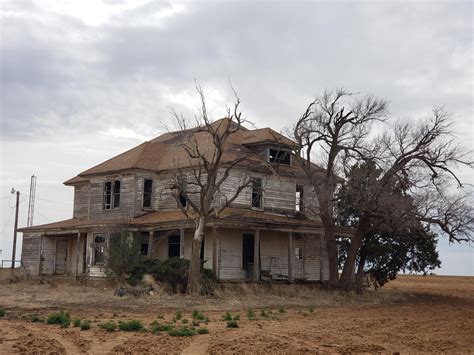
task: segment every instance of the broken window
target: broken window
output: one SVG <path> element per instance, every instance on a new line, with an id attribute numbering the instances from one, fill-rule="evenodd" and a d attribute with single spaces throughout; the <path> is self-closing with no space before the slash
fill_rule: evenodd
<path id="1" fill-rule="evenodd" d="M 140 255 L 142 256 L 146 256 L 148 255 L 149 243 L 147 242 L 142 242 L 140 248 Z"/>
<path id="2" fill-rule="evenodd" d="M 146 208 L 151 208 L 152 204 L 153 184 L 153 180 L 149 179 L 145 179 L 144 181 L 143 200 L 143 207 Z"/>
<path id="3" fill-rule="evenodd" d="M 269 162 L 272 163 L 288 165 L 291 165 L 291 153 L 288 151 L 277 149 L 271 149 L 270 147 L 269 152 Z"/>
<path id="4" fill-rule="evenodd" d="M 295 250 L 295 257 L 298 261 L 299 260 L 303 259 L 303 248 L 301 247 L 296 247 Z"/>
<path id="5" fill-rule="evenodd" d="M 296 185 L 296 192 L 295 211 L 298 212 L 304 212 L 304 187 L 301 185 Z"/>
<path id="6" fill-rule="evenodd" d="M 121 185 L 120 181 L 116 180 L 118 181 L 111 181 L 105 182 L 104 186 L 103 201 L 103 209 L 107 210 L 112 208 L 116 208 L 120 207 L 120 191 Z"/>
<path id="7" fill-rule="evenodd" d="M 188 206 L 188 202 L 186 198 L 184 196 L 183 191 L 185 194 L 187 187 L 186 179 L 185 177 L 181 177 L 178 179 L 178 183 L 180 187 L 179 202 L 177 203 L 179 203 L 178 207 L 182 207 L 187 208 Z"/>
<path id="8" fill-rule="evenodd" d="M 105 262 L 106 239 L 107 238 L 103 235 L 99 234 L 95 234 L 94 237 L 94 242 L 93 246 L 94 252 L 94 264 L 97 265 L 103 265 Z"/>
<path id="9" fill-rule="evenodd" d="M 251 207 L 253 208 L 262 209 L 263 207 L 263 198 L 262 179 L 260 178 L 252 178 L 251 183 Z"/>
<path id="10" fill-rule="evenodd" d="M 180 257 L 180 235 L 170 235 L 168 238 L 168 257 Z"/>

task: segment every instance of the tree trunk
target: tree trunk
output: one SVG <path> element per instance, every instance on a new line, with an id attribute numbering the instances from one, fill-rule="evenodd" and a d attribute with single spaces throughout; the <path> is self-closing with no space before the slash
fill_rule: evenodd
<path id="1" fill-rule="evenodd" d="M 201 265 L 200 254 L 201 246 L 204 234 L 205 222 L 205 217 L 200 217 L 196 223 L 196 227 L 192 243 L 192 247 L 188 280 L 187 291 L 188 294 L 200 294 L 201 290 Z"/>
<path id="2" fill-rule="evenodd" d="M 363 237 L 367 234 L 368 230 L 368 222 L 366 219 L 362 219 L 356 232 L 354 236 L 351 241 L 350 247 L 344 265 L 340 281 L 341 286 L 348 288 L 352 288 L 354 285 L 354 277 L 355 267 L 357 255 L 359 251 L 363 244 Z"/>
<path id="3" fill-rule="evenodd" d="M 328 254 L 329 274 L 329 285 L 333 286 L 337 286 L 339 278 L 338 271 L 338 252 L 336 240 L 334 231 L 334 227 L 331 225 L 329 226 L 325 226 L 324 231 L 324 237 L 326 242 L 326 246 Z"/>

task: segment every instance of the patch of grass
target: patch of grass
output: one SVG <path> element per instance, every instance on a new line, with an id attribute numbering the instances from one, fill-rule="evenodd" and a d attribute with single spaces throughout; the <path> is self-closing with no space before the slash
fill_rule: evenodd
<path id="1" fill-rule="evenodd" d="M 117 328 L 117 324 L 114 322 L 108 322 L 97 325 L 101 328 L 109 332 L 114 332 Z"/>
<path id="2" fill-rule="evenodd" d="M 229 328 L 237 328 L 239 327 L 237 322 L 234 320 L 229 320 L 231 321 L 227 321 L 227 323 L 226 327 Z"/>
<path id="3" fill-rule="evenodd" d="M 209 332 L 208 328 L 202 327 L 204 328 L 198 328 L 197 331 L 198 334 L 209 334 Z"/>
<path id="4" fill-rule="evenodd" d="M 81 323 L 81 319 L 79 318 L 77 318 L 73 320 L 73 327 L 80 327 Z"/>
<path id="5" fill-rule="evenodd" d="M 286 310 L 281 306 L 280 305 L 279 312 L 280 313 L 286 313 Z"/>
<path id="6" fill-rule="evenodd" d="M 62 328 L 67 328 L 70 324 L 70 314 L 64 311 L 60 311 L 60 312 L 53 313 L 48 316 L 47 320 L 47 324 L 57 324 L 61 325 Z"/>
<path id="7" fill-rule="evenodd" d="M 0 317 L 4 317 L 6 313 L 5 309 L 0 307 Z"/>
<path id="8" fill-rule="evenodd" d="M 182 319 L 181 322 L 183 324 L 188 324 L 189 320 L 188 322 L 188 319 Z"/>
<path id="9" fill-rule="evenodd" d="M 196 310 L 195 309 L 192 313 L 193 320 L 194 319 L 201 321 L 205 321 L 207 317 L 206 317 L 200 312 Z"/>
<path id="10" fill-rule="evenodd" d="M 198 327 L 200 324 L 200 322 L 196 320 L 195 319 L 192 323 L 192 326 Z"/>
<path id="11" fill-rule="evenodd" d="M 175 316 L 176 320 L 180 320 L 182 318 L 182 314 L 181 311 L 177 311 L 175 314 Z"/>
<path id="12" fill-rule="evenodd" d="M 122 331 L 130 332 L 141 331 L 145 328 L 144 327 L 141 321 L 137 320 L 131 320 L 129 321 L 119 321 L 119 323 L 118 328 Z"/>
<path id="13" fill-rule="evenodd" d="M 196 335 L 196 331 L 187 327 L 180 327 L 171 330 L 167 333 L 171 336 L 176 337 L 183 337 L 192 336 Z"/>
<path id="14" fill-rule="evenodd" d="M 174 329 L 175 328 L 174 325 L 170 324 L 161 324 L 157 321 L 156 320 L 152 322 L 151 323 L 151 330 L 153 334 L 158 334 L 163 331 L 164 332 L 168 332 Z"/>
<path id="15" fill-rule="evenodd" d="M 37 323 L 44 322 L 44 319 L 37 315 L 31 315 L 29 320 L 31 321 L 29 322 Z"/>
<path id="16" fill-rule="evenodd" d="M 314 312 L 314 308 L 312 306 L 309 310 L 310 313 L 313 313 Z"/>
<path id="17" fill-rule="evenodd" d="M 91 327 L 91 321 L 89 320 L 83 320 L 82 322 L 81 320 L 80 327 L 81 331 L 89 330 Z"/>

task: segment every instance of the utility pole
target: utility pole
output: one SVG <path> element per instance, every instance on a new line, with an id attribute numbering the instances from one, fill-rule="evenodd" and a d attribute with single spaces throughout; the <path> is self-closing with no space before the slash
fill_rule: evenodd
<path id="1" fill-rule="evenodd" d="M 11 194 L 15 194 L 16 192 L 16 204 L 15 219 L 14 228 L 13 245 L 12 258 L 12 262 L 11 269 L 13 270 L 15 266 L 16 250 L 17 234 L 18 222 L 19 202 L 20 192 L 16 191 L 12 188 Z"/>

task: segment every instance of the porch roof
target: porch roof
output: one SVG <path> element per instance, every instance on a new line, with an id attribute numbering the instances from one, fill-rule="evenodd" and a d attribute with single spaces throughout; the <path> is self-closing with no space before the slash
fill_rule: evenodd
<path id="1" fill-rule="evenodd" d="M 85 231 L 95 229 L 110 229 L 127 227 L 133 230 L 154 230 L 189 227 L 193 226 L 192 220 L 185 216 L 181 210 L 170 210 L 168 211 L 158 211 L 152 212 L 130 219 L 95 219 L 93 220 L 74 218 L 43 225 L 21 228 L 17 231 L 25 233 L 54 233 L 72 231 Z M 314 232 L 322 230 L 322 223 L 318 220 L 309 219 L 304 217 L 299 217 L 279 215 L 266 212 L 246 209 L 230 208 L 226 208 L 217 218 L 213 218 L 208 222 L 208 226 L 215 227 L 265 229 L 272 229 L 284 231 L 291 231 Z M 347 236 L 353 235 L 353 230 L 350 228 L 342 227 L 337 227 L 336 233 Z"/>

